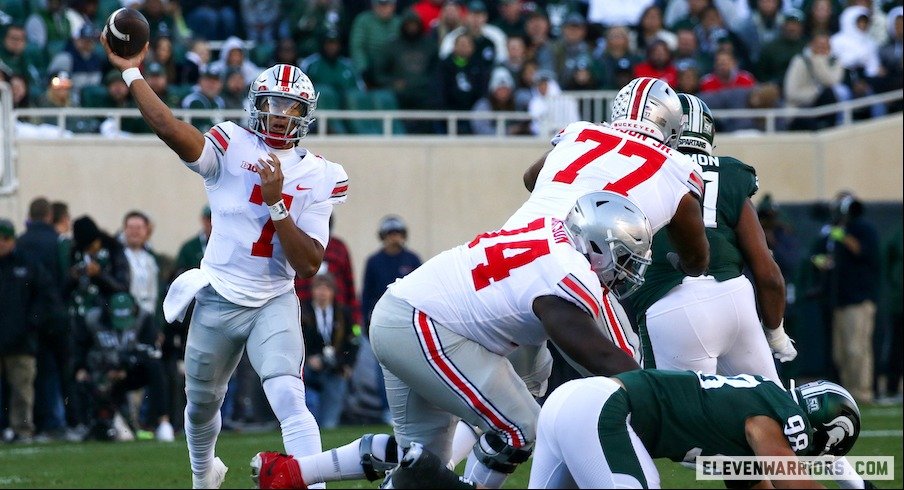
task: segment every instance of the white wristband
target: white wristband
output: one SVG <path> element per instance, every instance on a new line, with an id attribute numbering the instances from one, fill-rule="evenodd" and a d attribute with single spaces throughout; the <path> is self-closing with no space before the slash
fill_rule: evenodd
<path id="1" fill-rule="evenodd" d="M 135 80 L 144 78 L 140 71 L 140 69 L 136 67 L 132 67 L 127 69 L 122 72 L 122 77 L 126 84 L 130 87 Z"/>
<path id="2" fill-rule="evenodd" d="M 289 213 L 287 207 L 282 199 L 274 204 L 268 206 L 269 212 L 272 220 L 275 221 L 281 220 L 289 217 Z"/>

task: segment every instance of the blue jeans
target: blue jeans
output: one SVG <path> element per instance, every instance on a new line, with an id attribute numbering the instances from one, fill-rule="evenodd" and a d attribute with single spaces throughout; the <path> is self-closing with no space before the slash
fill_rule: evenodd
<path id="1" fill-rule="evenodd" d="M 306 382 L 306 405 L 312 413 L 321 429 L 329 429 L 338 427 L 348 387 L 348 380 L 337 373 L 320 371 L 316 373 L 305 366 L 304 373 L 304 378 Z M 315 378 L 318 385 L 316 389 L 309 385 Z"/>
<path id="2" fill-rule="evenodd" d="M 45 432 L 60 429 L 66 427 L 66 416 L 63 395 L 63 388 L 60 381 L 61 375 L 61 368 L 53 351 L 49 349 L 40 349 L 36 355 L 37 371 L 35 382 L 35 399 L 34 410 L 35 421 L 38 431 Z"/>

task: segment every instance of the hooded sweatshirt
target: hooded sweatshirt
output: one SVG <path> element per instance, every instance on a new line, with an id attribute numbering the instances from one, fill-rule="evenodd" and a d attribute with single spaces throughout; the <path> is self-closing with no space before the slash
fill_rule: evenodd
<path id="1" fill-rule="evenodd" d="M 844 9 L 839 20 L 840 28 L 839 32 L 833 35 L 830 40 L 832 53 L 845 69 L 863 68 L 866 77 L 875 77 L 879 75 L 880 69 L 880 63 L 878 55 L 878 47 L 867 31 L 861 31 L 857 26 L 857 19 L 862 16 L 870 17 L 870 11 L 864 6 L 852 6 Z"/>
<path id="2" fill-rule="evenodd" d="M 211 63 L 213 69 L 217 70 L 221 73 L 226 73 L 231 69 L 240 69 L 245 79 L 246 84 L 251 84 L 258 76 L 262 70 L 248 59 L 248 54 L 244 47 L 243 41 L 239 37 L 232 36 L 225 40 L 220 51 L 218 60 Z M 234 49 L 241 50 L 244 56 L 241 66 L 229 66 L 227 62 L 229 54 Z"/>

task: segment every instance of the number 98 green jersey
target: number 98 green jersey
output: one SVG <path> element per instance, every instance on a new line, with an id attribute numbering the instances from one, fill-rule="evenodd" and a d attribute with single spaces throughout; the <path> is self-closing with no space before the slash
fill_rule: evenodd
<path id="1" fill-rule="evenodd" d="M 624 384 L 631 410 L 630 424 L 652 457 L 691 462 L 699 455 L 754 456 L 745 434 L 745 423 L 749 417 L 766 416 L 777 421 L 782 428 L 792 449 L 799 455 L 807 455 L 810 451 L 813 432 L 805 413 L 788 392 L 766 378 L 745 374 L 729 377 L 696 373 L 689 371 L 662 371 L 651 369 L 633 371 L 613 376 Z"/>

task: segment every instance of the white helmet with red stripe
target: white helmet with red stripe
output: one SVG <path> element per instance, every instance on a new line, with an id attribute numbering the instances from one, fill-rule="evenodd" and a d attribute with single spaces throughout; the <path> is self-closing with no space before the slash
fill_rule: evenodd
<path id="1" fill-rule="evenodd" d="M 610 119 L 611 126 L 619 129 L 641 133 L 654 138 L 671 148 L 675 148 L 682 130 L 682 123 L 686 116 L 683 114 L 681 102 L 676 92 L 665 82 L 659 79 L 648 77 L 641 77 L 633 80 L 620 90 L 613 102 Z"/>
<path id="2" fill-rule="evenodd" d="M 250 117 L 249 129 L 264 138 L 270 146 L 281 147 L 298 141 L 308 133 L 309 126 L 314 120 L 313 115 L 319 96 L 308 76 L 296 66 L 285 64 L 278 64 L 265 70 L 252 83 L 248 92 Z"/>

